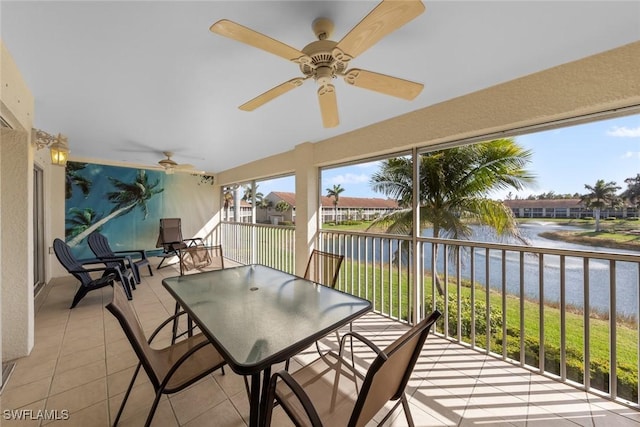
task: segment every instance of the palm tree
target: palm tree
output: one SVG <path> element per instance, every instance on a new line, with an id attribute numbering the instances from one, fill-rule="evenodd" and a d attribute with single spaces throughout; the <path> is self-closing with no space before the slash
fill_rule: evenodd
<path id="1" fill-rule="evenodd" d="M 268 199 L 263 198 L 257 203 L 256 207 L 262 209 L 268 209 L 272 207 L 273 206 L 273 202 L 272 201 Z"/>
<path id="2" fill-rule="evenodd" d="M 226 221 L 230 221 L 230 207 L 232 206 L 232 202 L 234 199 L 234 195 L 233 191 L 229 188 L 224 190 L 223 197 L 223 208 L 225 209 L 226 215 Z"/>
<path id="3" fill-rule="evenodd" d="M 65 236 L 68 238 L 72 238 L 88 229 L 93 225 L 97 218 L 96 212 L 91 208 L 80 209 L 76 207 L 73 207 L 68 210 L 66 222 L 71 225 L 65 229 Z"/>
<path id="4" fill-rule="evenodd" d="M 106 195 L 109 201 L 115 204 L 110 213 L 105 217 L 93 224 L 85 230 L 75 236 L 68 242 L 69 246 L 74 246 L 78 244 L 92 232 L 105 224 L 105 223 L 138 207 L 143 211 L 145 220 L 148 215 L 148 211 L 147 202 L 155 195 L 160 193 L 165 189 L 161 188 L 156 189 L 160 180 L 150 183 L 144 170 L 138 170 L 136 176 L 135 181 L 131 183 L 126 183 L 111 177 L 107 177 L 111 182 L 119 191 L 109 192 Z"/>
<path id="5" fill-rule="evenodd" d="M 327 193 L 327 197 L 335 199 L 333 200 L 334 210 L 334 221 L 337 225 L 337 208 L 339 201 L 339 195 L 346 190 L 340 186 L 342 185 L 338 184 L 334 184 L 332 188 L 328 188 L 326 189 Z"/>
<path id="6" fill-rule="evenodd" d="M 243 200 L 249 203 L 253 203 L 253 191 L 251 186 L 249 185 L 245 185 L 243 186 L 244 194 L 241 200 Z M 260 203 L 264 197 L 263 193 L 257 191 L 258 189 L 258 185 L 256 185 L 255 188 L 256 192 L 255 195 L 256 205 Z"/>
<path id="7" fill-rule="evenodd" d="M 431 152 L 420 156 L 419 175 L 420 201 L 420 230 L 431 225 L 434 238 L 468 239 L 472 233 L 471 222 L 491 227 L 500 235 L 514 237 L 524 242 L 512 213 L 502 202 L 490 199 L 489 195 L 494 191 L 508 189 L 521 190 L 534 181 L 534 177 L 525 167 L 531 160 L 532 153 L 522 148 L 510 137 L 467 146 Z M 371 176 L 372 189 L 396 200 L 400 208 L 375 220 L 370 227 L 382 225 L 391 233 L 412 235 L 413 218 L 413 162 L 411 158 L 402 157 L 383 160 L 379 171 Z M 436 283 L 439 293 L 444 293 L 436 273 Z M 437 244 L 433 250 L 437 257 Z M 396 261 L 402 254 L 396 254 Z"/>
<path id="8" fill-rule="evenodd" d="M 636 206 L 636 208 L 640 208 L 640 174 L 637 174 L 636 177 L 626 179 L 623 181 L 627 184 L 627 188 L 621 195 L 623 199 L 628 201 Z"/>
<path id="9" fill-rule="evenodd" d="M 595 221 L 595 231 L 600 232 L 600 217 L 601 209 L 606 207 L 615 202 L 616 196 L 616 191 L 622 187 L 617 186 L 614 181 L 606 182 L 603 180 L 597 180 L 594 186 L 585 184 L 585 189 L 589 190 L 589 193 L 585 194 L 580 197 L 582 203 L 584 203 L 587 208 L 593 209 Z"/>
<path id="10" fill-rule="evenodd" d="M 78 173 L 87 166 L 87 163 L 73 162 L 68 162 L 66 166 L 65 183 L 65 199 L 71 199 L 73 192 L 73 186 L 75 185 L 79 187 L 86 199 L 89 194 L 92 182 Z"/>

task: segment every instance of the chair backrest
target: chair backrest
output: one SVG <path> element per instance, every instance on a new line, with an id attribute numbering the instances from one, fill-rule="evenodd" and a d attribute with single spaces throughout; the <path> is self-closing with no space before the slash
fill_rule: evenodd
<path id="1" fill-rule="evenodd" d="M 115 255 L 109 244 L 108 239 L 103 235 L 96 231 L 90 234 L 88 238 L 88 244 L 93 253 L 99 258 L 104 257 L 114 257 Z"/>
<path id="2" fill-rule="evenodd" d="M 348 425 L 353 426 L 363 426 L 372 419 L 375 414 L 390 400 L 396 400 L 401 398 L 431 328 L 440 316 L 440 312 L 436 310 L 427 318 L 416 325 L 391 344 L 375 358 L 368 370 Z"/>
<path id="3" fill-rule="evenodd" d="M 309 258 L 304 277 L 305 278 L 328 287 L 334 288 L 337 281 L 340 268 L 345 256 L 317 250 L 313 250 Z"/>
<path id="4" fill-rule="evenodd" d="M 221 245 L 215 245 L 217 246 L 212 246 L 208 248 L 211 258 L 211 262 L 210 267 L 214 269 L 225 269 L 224 263 L 223 250 Z"/>
<path id="5" fill-rule="evenodd" d="M 113 286 L 113 299 L 106 307 L 117 319 L 147 374 L 155 389 L 157 390 L 162 380 L 163 372 L 166 372 L 163 367 L 159 366 L 159 360 L 154 357 L 154 353 L 147 341 L 146 337 L 138 319 L 121 287 Z"/>
<path id="6" fill-rule="evenodd" d="M 162 247 L 166 250 L 173 250 L 176 243 L 182 243 L 183 241 L 181 226 L 181 218 L 161 218 L 159 221 L 159 235 L 157 240 L 156 247 Z"/>
<path id="7" fill-rule="evenodd" d="M 58 260 L 63 267 L 84 285 L 86 285 L 92 282 L 92 278 L 82 265 L 72 253 L 70 248 L 63 240 L 56 238 L 53 243 L 54 252 Z"/>

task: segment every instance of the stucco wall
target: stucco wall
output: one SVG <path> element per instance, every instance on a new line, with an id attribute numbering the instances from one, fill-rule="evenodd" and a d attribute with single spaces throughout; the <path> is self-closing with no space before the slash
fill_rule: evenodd
<path id="1" fill-rule="evenodd" d="M 2 129 L 0 135 L 2 142 L 2 156 L 0 166 L 2 201 L 2 211 L 0 219 L 3 270 L 0 271 L 2 287 L 2 360 L 9 360 L 26 355 L 30 352 L 34 342 L 33 260 L 32 253 L 33 230 L 31 225 L 32 211 L 32 168 L 33 160 L 27 132 Z"/>
<path id="2" fill-rule="evenodd" d="M 15 130 L 2 129 L 0 136 L 0 317 L 0 335 L 2 362 L 27 355 L 34 345 L 34 305 L 32 255 L 33 251 L 32 236 L 32 175 L 34 150 L 29 142 L 34 110 L 34 99 L 4 44 L 0 42 L 0 114 Z"/>

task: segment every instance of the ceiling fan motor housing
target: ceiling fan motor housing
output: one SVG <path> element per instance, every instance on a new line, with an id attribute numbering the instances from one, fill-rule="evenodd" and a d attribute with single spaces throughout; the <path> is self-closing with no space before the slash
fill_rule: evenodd
<path id="1" fill-rule="evenodd" d="M 343 61 L 336 59 L 333 53 L 337 42 L 330 40 L 318 40 L 307 45 L 301 50 L 312 60 L 300 64 L 300 69 L 305 76 L 314 78 L 318 83 L 322 85 L 330 83 L 330 80 L 343 73 L 347 67 L 347 63 Z"/>

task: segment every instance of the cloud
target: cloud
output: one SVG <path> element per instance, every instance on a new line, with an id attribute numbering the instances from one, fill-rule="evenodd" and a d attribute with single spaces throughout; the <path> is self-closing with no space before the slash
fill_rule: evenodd
<path id="1" fill-rule="evenodd" d="M 360 168 L 378 168 L 381 163 L 381 161 L 374 161 L 372 162 L 362 163 L 354 165 L 355 167 Z"/>
<path id="2" fill-rule="evenodd" d="M 636 157 L 640 159 L 640 152 L 637 152 L 629 151 L 625 153 L 622 156 L 623 159 L 636 158 Z"/>
<path id="3" fill-rule="evenodd" d="M 329 184 L 352 184 L 365 183 L 369 181 L 369 176 L 365 174 L 359 174 L 348 173 L 344 174 L 337 175 L 329 179 Z"/>
<path id="4" fill-rule="evenodd" d="M 635 128 L 631 128 L 624 126 L 620 127 L 615 125 L 614 127 L 607 131 L 607 135 L 617 137 L 627 137 L 636 138 L 640 137 L 640 126 Z"/>

